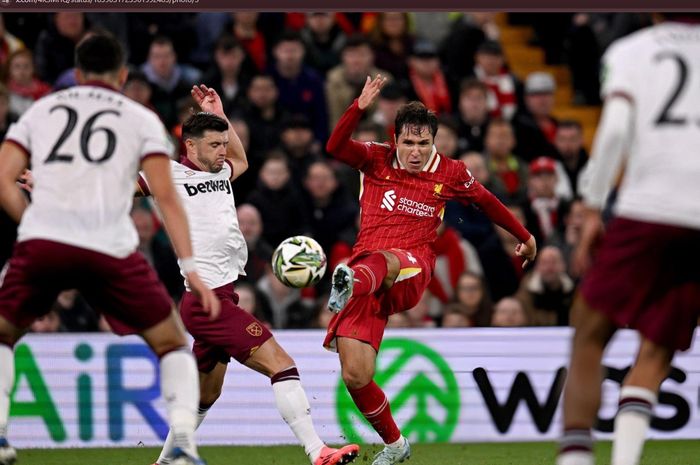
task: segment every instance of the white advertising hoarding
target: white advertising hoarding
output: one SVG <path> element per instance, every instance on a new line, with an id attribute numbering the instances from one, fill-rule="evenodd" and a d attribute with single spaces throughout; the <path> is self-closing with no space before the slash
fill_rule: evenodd
<path id="1" fill-rule="evenodd" d="M 388 330 L 378 361 L 376 381 L 387 393 L 400 428 L 413 442 L 527 441 L 556 439 L 560 430 L 560 400 L 568 358 L 570 330 L 566 328 L 492 329 L 457 329 Z M 16 348 L 16 381 L 11 412 L 9 439 L 17 447 L 77 447 L 159 445 L 167 433 L 164 405 L 160 396 L 158 361 L 137 337 L 120 338 L 105 334 L 60 334 L 56 335 L 27 335 Z M 276 331 L 276 338 L 295 360 L 311 403 L 313 419 L 322 438 L 329 442 L 361 441 L 378 442 L 378 438 L 355 410 L 341 382 L 337 355 L 322 349 L 323 331 L 302 331 Z M 297 443 L 276 410 L 268 379 L 232 361 L 226 379 L 223 393 L 198 432 L 202 444 L 266 444 Z M 700 434 L 699 404 L 700 373 L 699 348 L 677 356 L 670 378 L 664 382 L 650 435 L 659 438 L 697 438 Z M 599 435 L 604 438 L 611 429 L 620 383 L 635 354 L 639 339 L 634 332 L 622 331 L 615 338 L 604 361 L 608 369 L 603 388 L 603 406 L 600 413 Z"/>

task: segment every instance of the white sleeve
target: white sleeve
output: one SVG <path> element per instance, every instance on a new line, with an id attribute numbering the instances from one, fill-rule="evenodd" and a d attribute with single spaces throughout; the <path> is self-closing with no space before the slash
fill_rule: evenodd
<path id="1" fill-rule="evenodd" d="M 32 107 L 24 113 L 17 122 L 11 124 L 6 135 L 5 140 L 10 140 L 22 147 L 30 154 L 32 153 L 31 135 L 32 131 L 29 122 L 33 120 L 29 116 L 32 111 Z"/>
<path id="2" fill-rule="evenodd" d="M 626 46 L 627 42 L 624 39 L 618 43 L 613 43 L 606 52 L 602 58 L 601 79 L 601 97 L 604 99 L 613 95 L 623 95 L 631 101 L 633 101 L 634 91 L 637 85 L 635 71 L 639 68 L 638 63 L 638 56 L 631 52 L 631 48 Z"/>
<path id="3" fill-rule="evenodd" d="M 155 114 L 149 112 L 146 118 L 143 118 L 140 129 L 141 131 L 142 143 L 140 151 L 140 158 L 142 159 L 150 155 L 157 154 L 165 154 L 171 157 L 174 151 L 173 145 L 165 127 Z"/>
<path id="4" fill-rule="evenodd" d="M 633 132 L 634 107 L 628 99 L 616 97 L 608 99 L 605 103 L 602 116 L 596 135 L 591 156 L 581 177 L 580 189 L 584 200 L 587 205 L 594 208 L 602 209 L 614 181 L 619 173 L 624 158 L 631 144 L 631 139 Z"/>

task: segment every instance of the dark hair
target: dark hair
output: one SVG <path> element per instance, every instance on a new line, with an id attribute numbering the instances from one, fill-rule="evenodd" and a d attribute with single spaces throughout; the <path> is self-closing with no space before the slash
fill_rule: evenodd
<path id="1" fill-rule="evenodd" d="M 570 119 L 566 119 L 568 120 L 562 120 L 557 124 L 557 128 L 559 129 L 563 129 L 567 128 L 572 129 L 576 129 L 579 131 L 583 131 L 582 125 L 579 121 Z"/>
<path id="2" fill-rule="evenodd" d="M 206 112 L 199 112 L 190 116 L 182 125 L 182 139 L 183 141 L 189 138 L 199 138 L 203 136 L 205 131 L 209 130 L 219 132 L 223 132 L 228 130 L 228 122 L 219 116 Z"/>
<path id="3" fill-rule="evenodd" d="M 78 44 L 75 50 L 75 59 L 76 67 L 84 73 L 100 74 L 117 72 L 124 64 L 124 52 L 120 43 L 113 36 L 106 34 L 95 34 L 87 37 Z"/>
<path id="4" fill-rule="evenodd" d="M 300 33 L 296 31 L 292 30 L 284 30 L 280 35 L 275 43 L 275 47 L 279 45 L 283 42 L 297 42 L 303 46 L 304 44 L 303 39 Z"/>
<path id="5" fill-rule="evenodd" d="M 405 126 L 428 127 L 432 136 L 436 136 L 438 123 L 436 115 L 420 102 L 416 101 L 412 101 L 400 107 L 397 113 L 395 121 L 395 136 L 398 138 Z"/>
<path id="6" fill-rule="evenodd" d="M 270 161 L 279 161 L 283 163 L 289 170 L 289 159 L 285 153 L 278 149 L 273 149 L 266 153 L 264 158 L 263 165 Z"/>
<path id="7" fill-rule="evenodd" d="M 164 35 L 159 35 L 154 37 L 149 46 L 150 48 L 154 45 L 167 45 L 174 49 L 174 44 L 173 40 L 169 37 Z"/>
<path id="8" fill-rule="evenodd" d="M 349 36 L 342 47 L 342 52 L 350 48 L 355 48 L 365 46 L 371 49 L 371 43 L 368 38 L 364 34 L 356 33 Z"/>
<path id="9" fill-rule="evenodd" d="M 222 51 L 227 52 L 238 48 L 243 49 L 240 43 L 233 34 L 225 33 L 218 38 L 214 47 L 215 51 Z"/>
<path id="10" fill-rule="evenodd" d="M 488 88 L 485 83 L 484 83 L 478 79 L 474 78 L 467 78 L 462 80 L 460 86 L 460 96 L 469 91 L 474 90 L 478 90 L 482 92 L 486 96 L 488 93 Z"/>
<path id="11" fill-rule="evenodd" d="M 459 131 L 459 126 L 453 115 L 443 114 L 438 117 L 438 124 L 446 127 L 450 130 L 457 135 Z"/>

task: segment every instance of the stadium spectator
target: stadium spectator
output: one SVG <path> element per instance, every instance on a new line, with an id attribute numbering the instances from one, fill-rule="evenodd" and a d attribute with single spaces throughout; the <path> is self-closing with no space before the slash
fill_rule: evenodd
<path id="1" fill-rule="evenodd" d="M 181 68 L 178 64 L 173 42 L 169 37 L 159 36 L 154 39 L 149 48 L 148 59 L 141 67 L 141 71 L 146 75 L 153 87 L 152 103 L 166 126 L 171 129 L 177 122 L 178 115 L 177 106 L 178 100 L 189 97 L 192 83 L 185 79 Z"/>
<path id="2" fill-rule="evenodd" d="M 467 326 L 484 327 L 490 326 L 493 312 L 493 306 L 483 277 L 470 271 L 465 271 L 460 275 L 455 288 L 455 292 L 453 300 L 448 306 L 453 311 L 458 312 L 466 317 L 469 322 Z"/>
<path id="3" fill-rule="evenodd" d="M 529 324 L 526 313 L 520 301 L 512 297 L 504 297 L 495 304 L 491 322 L 491 326 L 496 327 L 519 327 L 526 326 Z"/>
<path id="4" fill-rule="evenodd" d="M 76 289 L 73 289 L 60 292 L 51 310 L 57 313 L 60 319 L 62 330 L 73 332 L 91 332 L 99 330 L 98 324 L 99 318 L 98 316 Z"/>
<path id="5" fill-rule="evenodd" d="M 445 68 L 446 76 L 450 85 L 451 93 L 455 99 L 459 95 L 461 83 L 464 79 L 474 75 L 474 59 L 477 49 L 487 38 L 483 28 L 478 19 L 490 13 L 461 13 L 452 23 L 448 34 L 440 45 L 440 53 L 441 61 Z M 497 36 L 488 38 L 496 40 Z"/>
<path id="6" fill-rule="evenodd" d="M 256 154 L 266 153 L 279 145 L 283 121 L 287 119 L 288 112 L 280 106 L 278 99 L 279 92 L 273 76 L 265 74 L 259 74 L 252 77 L 247 91 L 248 105 L 243 116 L 250 129 L 250 151 Z"/>
<path id="7" fill-rule="evenodd" d="M 316 307 L 315 300 L 310 296 L 304 295 L 301 290 L 289 287 L 281 283 L 274 275 L 270 267 L 265 272 L 262 278 L 256 283 L 256 289 L 262 294 L 270 309 L 271 320 L 269 320 L 273 328 L 280 329 L 293 329 L 308 328 L 312 321 Z"/>
<path id="8" fill-rule="evenodd" d="M 458 146 L 457 123 L 450 115 L 441 115 L 438 119 L 438 130 L 435 139 L 435 145 L 438 152 L 450 158 L 456 158 L 458 153 Z"/>
<path id="9" fill-rule="evenodd" d="M 557 247 L 547 246 L 540 251 L 533 271 L 524 276 L 519 289 L 515 296 L 523 305 L 528 316 L 529 324 L 537 326 L 569 326 L 569 310 L 571 306 L 575 286 L 573 281 L 566 273 L 566 265 L 561 252 Z"/>
<path id="10" fill-rule="evenodd" d="M 246 88 L 248 84 L 248 78 L 242 70 L 242 65 L 245 57 L 245 53 L 242 47 L 235 37 L 229 34 L 224 34 L 216 42 L 214 48 L 214 62 L 210 68 L 202 77 L 202 82 L 210 88 L 214 88 L 221 97 L 226 115 L 230 116 L 242 113 L 245 100 Z"/>
<path id="11" fill-rule="evenodd" d="M 442 317 L 441 326 L 444 328 L 459 328 L 472 326 L 471 321 L 467 314 L 463 310 L 461 305 L 452 303 L 446 306 Z"/>
<path id="12" fill-rule="evenodd" d="M 252 191 L 246 201 L 256 207 L 262 216 L 263 224 L 263 230 L 262 235 L 268 243 L 275 247 L 282 241 L 290 236 L 301 234 L 307 231 L 306 214 L 303 208 L 299 193 L 290 179 L 290 171 L 288 159 L 284 154 L 274 150 L 267 157 L 259 173 L 259 181 L 256 189 Z"/>
<path id="13" fill-rule="evenodd" d="M 231 18 L 231 14 L 226 12 L 199 12 L 195 13 L 194 24 L 195 33 L 197 38 L 196 43 L 189 57 L 192 64 L 198 68 L 206 70 L 211 65 L 212 51 L 215 47 L 218 40 L 222 35 L 233 35 L 231 29 L 225 29 L 230 26 Z"/>
<path id="14" fill-rule="evenodd" d="M 440 44 L 445 38 L 449 31 L 452 19 L 452 13 L 446 12 L 410 12 L 412 30 L 416 36 L 430 41 L 436 44 Z"/>
<path id="15" fill-rule="evenodd" d="M 528 201 L 525 205 L 525 213 L 528 226 L 541 241 L 555 240 L 556 236 L 563 234 L 564 228 L 564 220 L 570 204 L 557 191 L 557 186 L 559 182 L 559 177 L 555 160 L 547 157 L 539 157 L 532 161 L 529 166 L 528 193 Z"/>
<path id="16" fill-rule="evenodd" d="M 381 70 L 374 65 L 374 54 L 369 41 L 365 36 L 358 34 L 348 36 L 341 53 L 341 63 L 327 72 L 325 86 L 326 97 L 328 104 L 330 121 L 331 125 L 335 125 L 345 110 L 360 93 L 367 76 L 375 76 L 380 74 L 390 80 L 394 78 L 385 70 Z"/>
<path id="17" fill-rule="evenodd" d="M 465 205 L 458 201 L 450 201 L 446 203 L 444 219 L 445 223 L 459 232 L 461 236 L 478 249 L 486 242 L 497 240 L 496 234 L 493 225 L 484 214 L 484 213 L 470 205 Z M 490 176 L 486 165 L 486 161 L 483 155 L 477 152 L 468 152 L 459 157 L 460 159 L 467 167 L 475 178 L 485 187 L 490 191 L 493 191 L 490 181 Z"/>
<path id="18" fill-rule="evenodd" d="M 484 141 L 486 133 L 490 120 L 488 106 L 488 87 L 482 82 L 474 78 L 463 80 L 459 90 L 458 109 L 458 123 L 459 147 L 459 152 L 472 151 L 480 152 L 484 150 Z"/>
<path id="19" fill-rule="evenodd" d="M 150 82 L 144 73 L 139 70 L 130 70 L 126 83 L 124 85 L 123 91 L 124 95 L 150 109 L 154 111 L 156 110 L 151 101 L 153 90 Z"/>
<path id="20" fill-rule="evenodd" d="M 159 279 L 163 283 L 174 302 L 178 303 L 184 291 L 183 280 L 177 262 L 177 258 L 168 239 L 162 230 L 155 213 L 144 206 L 136 205 L 130 213 L 139 238 L 139 244 L 137 249 L 146 259 L 149 264 L 155 269 Z"/>
<path id="21" fill-rule="evenodd" d="M 319 160 L 312 163 L 305 174 L 303 194 L 304 207 L 309 219 L 309 230 L 312 236 L 321 246 L 324 250 L 329 251 L 347 229 L 353 228 L 359 209 L 357 201 L 349 196 L 342 185 L 338 182 L 335 171 L 329 163 Z"/>
<path id="22" fill-rule="evenodd" d="M 382 126 L 385 131 L 385 136 L 379 140 L 392 140 L 394 136 L 394 122 L 399 108 L 407 102 L 405 94 L 401 88 L 397 83 L 389 81 L 388 76 L 386 78 L 388 82 L 381 90 L 376 103 L 376 111 L 370 117 L 371 121 Z"/>
<path id="23" fill-rule="evenodd" d="M 440 66 L 437 47 L 431 42 L 424 39 L 420 39 L 415 41 L 408 60 L 408 77 L 403 80 L 408 100 L 419 100 L 429 109 L 438 115 L 452 113 L 452 104 L 448 85 Z"/>
<path id="24" fill-rule="evenodd" d="M 509 203 L 518 203 L 527 199 L 528 174 L 528 168 L 526 163 L 512 152 L 515 145 L 515 140 L 512 126 L 508 121 L 501 119 L 492 119 L 488 126 L 485 139 L 485 148 L 491 190 L 495 195 Z"/>
<path id="25" fill-rule="evenodd" d="M 483 273 L 480 261 L 476 250 L 473 245 L 460 236 L 459 232 L 443 223 L 437 229 L 438 236 L 433 246 L 436 258 L 433 275 L 427 289 L 435 297 L 431 302 L 431 315 L 440 316 L 442 306 L 448 303 L 454 297 L 460 276 L 466 271 L 479 275 Z"/>
<path id="26" fill-rule="evenodd" d="M 560 122 L 557 127 L 554 144 L 557 150 L 558 158 L 561 162 L 574 195 L 578 195 L 580 175 L 588 161 L 588 154 L 583 146 L 583 128 L 579 122 L 572 120 L 565 120 Z"/>
<path id="27" fill-rule="evenodd" d="M 513 123 L 517 144 L 514 152 L 520 157 L 528 162 L 539 156 L 556 157 L 557 153 L 554 143 L 558 121 L 552 115 L 555 99 L 556 84 L 552 75 L 545 72 L 535 72 L 528 75 L 525 83 L 524 94 L 525 105 L 513 119 Z"/>
<path id="28" fill-rule="evenodd" d="M 260 13 L 251 11 L 239 11 L 231 14 L 232 22 L 224 28 L 231 32 L 236 39 L 240 42 L 247 53 L 247 55 L 252 61 L 254 69 L 257 73 L 265 72 L 268 68 L 268 47 L 269 45 L 265 36 L 258 28 L 258 22 Z"/>
<path id="29" fill-rule="evenodd" d="M 83 37 L 87 30 L 84 14 L 79 12 L 59 11 L 54 14 L 51 22 L 48 27 L 40 33 L 34 51 L 34 56 L 38 78 L 52 85 L 62 72 L 74 67 L 74 54 L 76 45 Z"/>
<path id="30" fill-rule="evenodd" d="M 271 73 L 279 90 L 279 102 L 289 113 L 306 115 L 311 122 L 316 140 L 325 141 L 328 135 L 328 113 L 322 79 L 317 72 L 303 64 L 305 50 L 301 36 L 295 32 L 287 31 L 280 38 L 274 47 L 273 52 L 275 60 Z"/>
<path id="31" fill-rule="evenodd" d="M 565 228 L 563 234 L 553 238 L 547 242 L 561 250 L 566 264 L 566 270 L 571 276 L 575 276 L 572 272 L 573 252 L 578 245 L 581 239 L 585 215 L 585 206 L 580 198 L 576 198 L 571 203 L 564 220 Z"/>
<path id="32" fill-rule="evenodd" d="M 360 96 L 341 118 L 327 144 L 327 151 L 340 160 L 363 172 L 362 218 L 359 234 L 349 263 L 337 265 L 333 274 L 329 306 L 336 314 L 329 326 L 323 347 L 339 352 L 343 380 L 354 402 L 382 439 L 385 446 L 375 457 L 373 465 L 397 463 L 411 457 L 410 445 L 394 422 L 386 396 L 373 380 L 377 353 L 389 315 L 402 312 L 415 305 L 428 285 L 434 266 L 433 247 L 445 202 L 451 198 L 479 204 L 491 219 L 504 225 L 524 243 L 517 245 L 515 253 L 532 260 L 537 252 L 534 239 L 494 196 L 479 184 L 460 161 L 447 158 L 437 153 L 432 143 L 437 129 L 437 117 L 422 104 L 414 101 L 400 108 L 395 121 L 394 145 L 360 143 L 350 138 L 366 108 L 376 99 L 385 80 L 379 76 L 371 80 L 369 76 Z"/>
<path id="33" fill-rule="evenodd" d="M 294 114 L 287 117 L 282 124 L 282 130 L 280 134 L 280 143 L 279 150 L 285 154 L 287 158 L 290 170 L 290 179 L 296 190 L 300 192 L 303 186 L 304 180 L 309 167 L 315 162 L 320 160 L 319 146 L 314 140 L 313 128 L 308 118 L 303 114 Z"/>
<path id="34" fill-rule="evenodd" d="M 341 28 L 336 24 L 336 14 L 332 12 L 314 12 L 306 14 L 306 25 L 300 32 L 301 36 L 306 48 L 305 59 L 305 64 L 312 68 L 325 77 L 328 71 L 340 63 L 340 54 L 344 47 L 345 43 L 347 37 Z"/>
<path id="35" fill-rule="evenodd" d="M 369 35 L 375 54 L 375 63 L 378 68 L 388 71 L 396 80 L 408 79 L 408 70 L 407 59 L 414 45 L 414 38 L 409 29 L 409 14 L 405 12 L 381 12 L 377 16 L 375 25 Z"/>
<path id="36" fill-rule="evenodd" d="M 239 277 L 239 282 L 248 282 L 255 284 L 264 274 L 266 269 L 270 267 L 270 262 L 274 249 L 262 236 L 263 228 L 262 218 L 257 208 L 250 204 L 244 204 L 237 207 L 237 212 L 239 227 L 244 238 L 248 249 L 248 259 L 245 266 L 245 275 Z"/>
<path id="37" fill-rule="evenodd" d="M 7 440 L 10 395 L 14 381 L 15 366 L 13 348 L 33 319 L 48 312 L 55 296 L 62 290 L 78 287 L 93 305 L 102 310 L 118 334 L 140 334 L 159 359 L 162 393 L 168 414 L 168 423 L 176 433 L 175 463 L 200 465 L 194 434 L 198 393 L 198 381 L 195 361 L 188 349 L 182 324 L 164 288 L 142 255 L 136 252 L 138 237 L 127 212 L 132 203 L 136 171 L 140 165 L 154 187 L 164 220 L 180 258 L 190 265 L 186 274 L 189 285 L 202 301 L 203 311 L 215 319 L 220 310 L 218 298 L 203 282 L 194 266 L 188 224 L 168 172 L 168 154 L 172 148 L 164 127 L 155 114 L 119 94 L 127 75 L 123 50 L 117 40 L 108 35 L 93 35 L 78 43 L 75 54 L 79 87 L 50 95 L 34 103 L 10 129 L 0 149 L 0 204 L 20 226 L 20 235 L 0 286 L 0 382 L 0 454 L 5 462 L 13 463 L 17 455 Z M 102 139 L 101 145 L 91 145 L 91 154 L 79 136 L 65 137 L 76 121 L 87 129 L 99 115 L 100 131 L 110 136 Z M 29 205 L 15 182 L 31 163 L 35 180 L 32 201 Z"/>
<path id="38" fill-rule="evenodd" d="M 517 291 L 521 279 L 524 274 L 520 258 L 514 253 L 512 248 L 518 243 L 501 226 L 495 226 L 495 235 L 488 238 L 478 249 L 479 255 L 484 272 L 485 281 L 489 289 L 489 294 L 493 301 L 497 301 L 504 297 L 511 296 Z M 519 223 L 527 226 L 522 206 L 510 204 L 506 206 Z"/>
<path id="39" fill-rule="evenodd" d="M 4 18 L 0 12 L 0 67 L 4 66 L 8 58 L 12 53 L 25 48 L 25 44 L 21 40 L 6 30 Z"/>
<path id="40" fill-rule="evenodd" d="M 62 325 L 61 319 L 57 311 L 52 309 L 44 315 L 36 319 L 29 328 L 31 332 L 38 333 L 52 333 L 65 332 L 66 328 Z"/>
<path id="41" fill-rule="evenodd" d="M 510 121 L 515 114 L 518 108 L 519 95 L 521 94 L 521 84 L 515 76 L 509 72 L 506 66 L 501 45 L 497 41 L 489 40 L 481 43 L 477 49 L 475 59 L 474 75 L 488 87 L 488 93 L 487 104 L 490 116 L 494 118 L 500 118 Z"/>
<path id="42" fill-rule="evenodd" d="M 35 101 L 51 92 L 51 87 L 46 83 L 38 79 L 35 75 L 35 71 L 32 53 L 27 49 L 21 49 L 9 55 L 5 64 L 5 68 L 4 73 L 8 90 L 10 94 L 10 111 L 19 116 L 25 112 L 31 105 Z"/>

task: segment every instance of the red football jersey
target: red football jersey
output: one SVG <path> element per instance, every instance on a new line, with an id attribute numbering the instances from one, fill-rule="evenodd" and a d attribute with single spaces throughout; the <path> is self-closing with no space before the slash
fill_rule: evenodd
<path id="1" fill-rule="evenodd" d="M 438 153 L 434 149 L 422 171 L 413 175 L 401 167 L 394 146 L 371 142 L 363 143 L 350 139 L 362 114 L 355 101 L 340 119 L 328 141 L 327 150 L 338 159 L 361 171 L 361 223 L 359 235 L 353 251 L 355 255 L 362 252 L 400 248 L 425 256 L 433 256 L 432 246 L 437 237 L 437 229 L 441 222 L 446 201 L 452 199 L 478 204 L 493 221 L 503 226 L 524 243 L 531 236 L 500 202 L 477 181 L 461 161 L 450 159 Z"/>

